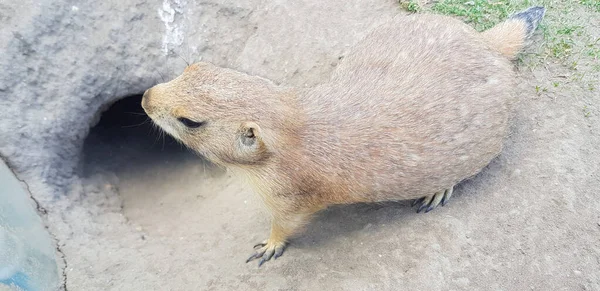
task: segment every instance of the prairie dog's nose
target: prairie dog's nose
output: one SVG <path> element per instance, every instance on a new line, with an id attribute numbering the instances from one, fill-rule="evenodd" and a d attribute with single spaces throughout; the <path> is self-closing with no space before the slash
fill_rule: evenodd
<path id="1" fill-rule="evenodd" d="M 143 109 L 145 110 L 147 114 L 150 114 L 152 110 L 152 108 L 150 104 L 151 92 L 152 88 L 151 88 L 147 90 L 146 90 L 143 95 L 141 104 Z"/>

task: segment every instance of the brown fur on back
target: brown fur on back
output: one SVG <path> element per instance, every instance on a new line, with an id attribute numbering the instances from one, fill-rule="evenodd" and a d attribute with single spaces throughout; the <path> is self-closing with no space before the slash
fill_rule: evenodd
<path id="1" fill-rule="evenodd" d="M 306 119 L 303 131 L 298 133 L 302 142 L 296 150 L 286 151 L 277 171 L 299 184 L 293 188 L 304 189 L 303 195 L 315 195 L 329 203 L 395 200 L 418 198 L 452 186 L 460 181 L 477 173 L 500 152 L 503 139 L 507 132 L 508 106 L 513 94 L 514 82 L 512 68 L 508 60 L 490 49 L 478 33 L 460 21 L 447 17 L 420 15 L 409 17 L 398 17 L 393 21 L 379 28 L 354 48 L 353 52 L 342 61 L 330 81 L 315 88 L 301 93 L 298 99 Z"/>

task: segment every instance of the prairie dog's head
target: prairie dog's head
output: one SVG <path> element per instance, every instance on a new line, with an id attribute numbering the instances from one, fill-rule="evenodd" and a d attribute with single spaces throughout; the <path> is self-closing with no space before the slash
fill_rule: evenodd
<path id="1" fill-rule="evenodd" d="M 255 165 L 268 161 L 277 142 L 276 129 L 282 125 L 277 113 L 282 103 L 278 96 L 281 92 L 276 85 L 267 80 L 228 69 L 220 68 L 208 63 L 196 63 L 187 67 L 181 75 L 169 82 L 154 86 L 145 92 L 142 101 L 142 106 L 151 119 L 165 131 L 189 147 L 217 164 L 228 165 Z"/>

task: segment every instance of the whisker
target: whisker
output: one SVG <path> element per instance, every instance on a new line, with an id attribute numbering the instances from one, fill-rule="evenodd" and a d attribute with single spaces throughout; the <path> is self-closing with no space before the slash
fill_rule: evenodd
<path id="1" fill-rule="evenodd" d="M 182 59 L 186 64 L 188 67 L 190 65 L 189 62 L 180 55 L 178 53 L 178 57 Z"/>
<path id="2" fill-rule="evenodd" d="M 122 128 L 128 128 L 140 126 L 147 123 L 150 119 L 149 118 L 145 118 L 147 119 L 142 122 L 137 124 L 131 125 L 122 126 Z"/>
<path id="3" fill-rule="evenodd" d="M 164 76 L 160 73 L 161 72 L 156 69 L 155 72 L 159 74 L 162 80 L 162 82 L 165 82 L 165 80 Z"/>
<path id="4" fill-rule="evenodd" d="M 134 112 L 123 112 L 125 113 L 135 115 L 146 116 L 148 115 L 144 113 Z"/>
<path id="5" fill-rule="evenodd" d="M 173 73 L 172 68 L 171 70 L 169 59 L 171 54 L 171 50 L 169 53 L 167 53 L 165 57 L 166 57 L 166 62 L 167 70 L 171 73 Z"/>
<path id="6" fill-rule="evenodd" d="M 153 143 L 152 146 L 153 147 L 160 138 L 162 132 L 160 128 L 159 127 L 155 125 L 153 128 L 156 133 L 157 133 Z M 159 132 L 156 132 L 157 131 Z"/>

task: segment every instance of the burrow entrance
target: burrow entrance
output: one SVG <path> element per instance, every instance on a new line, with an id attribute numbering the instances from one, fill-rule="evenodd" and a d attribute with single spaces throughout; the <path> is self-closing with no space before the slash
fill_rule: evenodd
<path id="1" fill-rule="evenodd" d="M 91 130 L 84 144 L 84 175 L 88 176 L 98 170 L 119 171 L 129 170 L 134 171 L 149 167 L 158 166 L 157 164 L 190 160 L 201 160 L 191 152 L 168 135 L 163 133 L 153 125 L 141 106 L 142 95 L 135 95 L 118 100 L 102 113 L 100 121 Z"/>
<path id="2" fill-rule="evenodd" d="M 224 171 L 212 165 L 156 127 L 145 113 L 141 105 L 142 95 L 135 95 L 118 100 L 107 110 L 103 112 L 99 121 L 91 130 L 84 144 L 82 169 L 85 183 L 92 183 L 109 186 L 116 191 L 92 194 L 101 197 L 93 200 L 102 205 L 103 195 L 113 200 L 118 199 L 113 195 L 118 195 L 125 216 L 151 233 L 169 236 L 180 232 L 184 233 L 191 230 L 181 228 L 186 222 L 202 218 L 194 216 L 203 199 L 224 191 L 227 185 L 223 183 Z M 96 190 L 103 187 L 92 187 Z"/>

